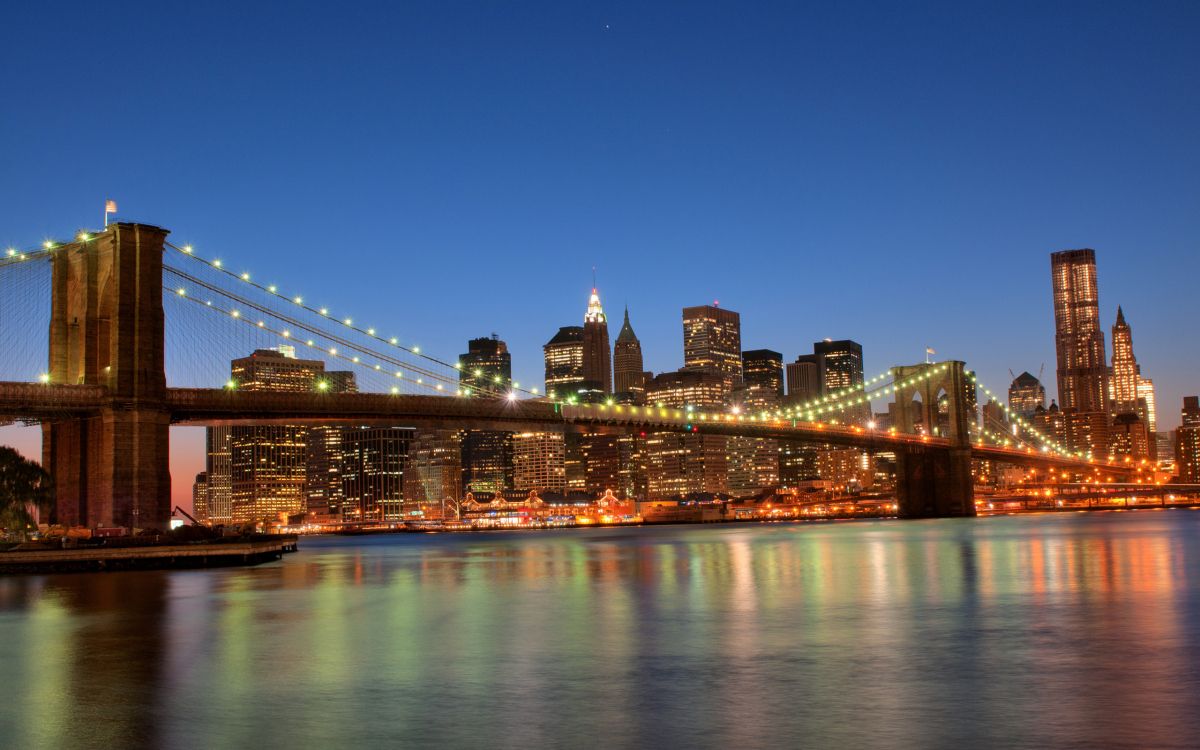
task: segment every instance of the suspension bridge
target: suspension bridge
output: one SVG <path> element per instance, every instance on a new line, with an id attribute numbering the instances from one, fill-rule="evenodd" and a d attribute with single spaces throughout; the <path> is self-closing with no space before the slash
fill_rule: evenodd
<path id="1" fill-rule="evenodd" d="M 90 526 L 165 527 L 170 514 L 169 429 L 171 425 L 262 424 L 385 424 L 432 428 L 608 432 L 692 432 L 813 442 L 895 454 L 900 515 L 912 518 L 974 515 L 972 461 L 981 460 L 1063 471 L 1083 479 L 1129 479 L 1136 468 L 1070 452 L 1017 414 L 1008 414 L 1013 429 L 1001 433 L 976 424 L 972 393 L 992 394 L 960 360 L 897 366 L 858 385 L 805 403 L 755 412 L 552 399 L 518 382 L 498 382 L 483 391 L 463 386 L 457 364 L 422 351 L 420 347 L 270 284 L 217 258 L 168 241 L 168 231 L 152 225 L 122 222 L 63 242 L 47 241 L 37 248 L 7 250 L 0 262 L 0 418 L 42 425 L 43 462 L 55 481 L 58 522 Z M 356 375 L 354 392 L 334 392 L 321 380 L 310 393 L 244 389 L 229 376 L 228 362 L 255 350 L 284 344 Z M 846 422 L 844 415 L 890 399 L 898 404 L 896 424 L 885 430 Z"/>

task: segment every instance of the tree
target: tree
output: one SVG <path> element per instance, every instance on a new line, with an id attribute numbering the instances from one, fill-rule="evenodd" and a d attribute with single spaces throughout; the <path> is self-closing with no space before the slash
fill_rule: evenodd
<path id="1" fill-rule="evenodd" d="M 38 463 L 26 459 L 10 447 L 0 446 L 0 526 L 10 532 L 18 532 L 23 540 L 34 520 L 30 511 L 34 508 L 45 509 L 51 506 L 54 496 L 49 475 Z"/>

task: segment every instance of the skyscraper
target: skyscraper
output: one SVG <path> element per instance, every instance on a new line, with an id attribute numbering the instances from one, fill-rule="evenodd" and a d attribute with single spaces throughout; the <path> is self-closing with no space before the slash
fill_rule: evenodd
<path id="1" fill-rule="evenodd" d="M 1133 351 L 1131 329 L 1124 318 L 1123 309 L 1119 305 L 1116 321 L 1112 329 L 1112 378 L 1113 412 L 1117 414 L 1137 412 L 1138 365 Z"/>
<path id="2" fill-rule="evenodd" d="M 1142 415 L 1149 431 L 1153 434 L 1157 430 L 1156 401 L 1153 379 L 1139 376 L 1138 375 L 1137 391 L 1139 408 L 1143 410 Z"/>
<path id="3" fill-rule="evenodd" d="M 824 383 L 823 358 L 815 354 L 799 355 L 794 363 L 789 363 L 786 368 L 787 380 L 787 400 L 789 404 L 796 406 L 807 404 L 820 397 L 823 391 Z"/>
<path id="4" fill-rule="evenodd" d="M 308 427 L 295 425 L 230 426 L 229 449 L 231 516 L 234 523 L 257 522 L 303 512 L 307 509 L 306 483 L 308 474 Z M 312 392 L 323 382 L 324 362 L 319 360 L 301 360 L 294 357 L 294 350 L 289 348 L 279 350 L 256 350 L 251 355 L 231 361 L 231 381 L 238 390 L 257 391 Z"/>
<path id="5" fill-rule="evenodd" d="M 701 433 L 651 433 L 646 438 L 647 493 L 650 500 L 691 493 L 726 491 L 728 486 L 728 440 L 724 436 Z M 647 391 L 647 402 L 674 408 L 690 406 L 706 409 L 724 406 L 727 391 L 728 376 L 718 372 L 699 370 L 682 370 L 660 374 L 652 380 Z"/>
<path id="6" fill-rule="evenodd" d="M 511 487 L 513 474 L 512 461 L 512 436 L 510 432 L 467 429 L 461 436 L 461 455 L 462 485 L 465 491 L 476 493 L 496 493 Z M 468 351 L 459 357 L 459 383 L 464 392 L 494 396 L 511 391 L 511 356 L 504 341 L 493 335 L 492 337 L 473 339 L 468 342 Z"/>
<path id="7" fill-rule="evenodd" d="M 745 496 L 776 486 L 779 481 L 779 445 L 777 440 L 763 437 L 740 436 L 727 438 L 729 472 L 728 487 L 731 494 Z M 731 397 L 734 406 L 751 413 L 778 408 L 784 391 L 782 353 L 761 349 L 743 352 L 743 384 L 735 389 Z"/>
<path id="8" fill-rule="evenodd" d="M 584 369 L 584 329 L 579 326 L 566 326 L 560 328 L 557 334 L 544 345 L 545 377 L 545 393 L 552 398 L 565 399 L 576 395 L 587 387 Z"/>
<path id="9" fill-rule="evenodd" d="M 628 400 L 639 402 L 644 395 L 646 384 L 642 349 L 639 341 L 630 324 L 628 307 L 624 313 L 624 321 L 614 345 L 613 360 L 615 393 L 620 394 L 628 394 Z"/>
<path id="10" fill-rule="evenodd" d="M 412 428 L 394 427 L 341 427 L 341 453 L 343 458 L 341 512 L 342 520 L 364 522 L 400 521 L 404 514 L 404 476 L 409 445 L 415 432 Z"/>
<path id="11" fill-rule="evenodd" d="M 784 394 L 784 371 L 782 354 L 771 350 L 761 349 L 742 352 L 743 382 L 747 390 L 753 393 L 746 398 L 752 407 L 775 405 L 781 401 Z"/>
<path id="12" fill-rule="evenodd" d="M 1057 374 L 1060 407 L 1064 410 L 1074 410 L 1082 413 L 1107 412 L 1107 373 L 1105 343 L 1099 319 L 1098 290 L 1095 254 L 1091 248 L 1053 252 L 1051 258 L 1056 336 Z"/>
<path id="13" fill-rule="evenodd" d="M 861 387 L 864 382 L 863 354 L 861 345 L 851 340 L 841 340 L 835 341 L 828 339 L 814 343 L 814 355 L 821 358 L 823 377 L 823 393 L 830 395 L 848 389 Z M 842 412 L 839 420 L 849 424 L 864 424 L 871 419 L 870 404 L 860 404 L 851 407 Z"/>
<path id="14" fill-rule="evenodd" d="M 511 356 L 505 343 L 494 334 L 490 337 L 471 339 L 468 343 L 468 351 L 458 357 L 459 385 L 468 395 L 481 394 L 500 394 L 509 392 L 511 381 Z"/>
<path id="15" fill-rule="evenodd" d="M 206 428 L 206 460 L 208 519 L 214 526 L 232 523 L 232 468 L 231 443 L 233 427 L 225 425 Z"/>
<path id="16" fill-rule="evenodd" d="M 208 522 L 210 518 L 208 503 L 208 481 L 206 472 L 201 472 L 196 475 L 193 487 L 193 495 L 192 493 L 193 505 L 192 514 L 195 519 L 200 522 Z"/>
<path id="17" fill-rule="evenodd" d="M 1036 377 L 1026 371 L 1017 376 L 1011 383 L 1008 392 L 1008 401 L 1009 409 L 1027 419 L 1032 418 L 1038 407 L 1045 408 L 1045 388 Z"/>
<path id="18" fill-rule="evenodd" d="M 742 381 L 740 315 L 736 312 L 710 305 L 683 308 L 684 360 L 684 370 L 702 371 L 720 375 L 726 379 L 726 393 Z"/>
<path id="19" fill-rule="evenodd" d="M 405 513 L 420 512 L 427 516 L 451 515 L 455 504 L 462 498 L 460 436 L 457 431 L 445 429 L 418 429 L 412 435 L 408 449 L 408 460 L 403 475 Z"/>
<path id="20" fill-rule="evenodd" d="M 600 302 L 597 289 L 593 287 L 589 300 L 583 328 L 583 369 L 584 379 L 606 394 L 612 393 L 613 389 L 610 342 L 607 325 L 607 319 Z"/>

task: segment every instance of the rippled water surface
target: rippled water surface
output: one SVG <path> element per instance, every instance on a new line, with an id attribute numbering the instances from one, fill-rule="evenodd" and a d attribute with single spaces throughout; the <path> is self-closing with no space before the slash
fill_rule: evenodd
<path id="1" fill-rule="evenodd" d="M 27 748 L 633 747 L 1199 747 L 1200 743 L 1200 512 L 1166 511 L 917 522 L 699 526 L 304 539 L 300 553 L 257 568 L 0 578 L 0 746 Z"/>

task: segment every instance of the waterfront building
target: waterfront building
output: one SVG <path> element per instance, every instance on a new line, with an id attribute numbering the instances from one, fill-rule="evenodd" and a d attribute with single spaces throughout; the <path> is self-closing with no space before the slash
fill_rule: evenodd
<path id="1" fill-rule="evenodd" d="M 616 340 L 613 352 L 614 390 L 626 403 L 641 403 L 644 398 L 647 379 L 644 368 L 642 348 L 639 340 L 634 332 L 630 323 L 628 307 L 624 313 L 624 321 Z"/>
<path id="2" fill-rule="evenodd" d="M 1013 378 L 1008 390 L 1008 405 L 1010 410 L 1016 414 L 1026 419 L 1032 418 L 1034 414 L 1039 407 L 1045 408 L 1046 393 L 1043 385 L 1038 378 L 1026 371 Z"/>
<path id="3" fill-rule="evenodd" d="M 404 476 L 408 458 L 409 447 L 415 432 L 412 428 L 392 427 L 363 427 L 341 428 L 341 452 L 343 457 L 341 519 L 345 521 L 370 522 L 398 521 L 404 517 Z"/>
<path id="4" fill-rule="evenodd" d="M 513 435 L 514 490 L 526 492 L 535 491 L 539 493 L 550 492 L 562 492 L 566 490 L 565 443 L 563 433 L 543 432 L 524 432 Z"/>
<path id="5" fill-rule="evenodd" d="M 465 491 L 481 494 L 493 494 L 512 487 L 512 438 L 510 432 L 468 429 L 461 434 L 461 449 L 462 485 Z M 512 374 L 511 355 L 506 344 L 494 334 L 490 337 L 473 339 L 468 342 L 468 351 L 458 357 L 459 387 L 465 394 L 495 397 L 512 392 Z"/>
<path id="6" fill-rule="evenodd" d="M 467 429 L 460 433 L 462 484 L 464 490 L 480 495 L 494 494 L 513 487 L 513 460 L 512 433 L 505 431 Z"/>
<path id="7" fill-rule="evenodd" d="M 869 488 L 873 484 L 875 472 L 873 463 L 870 455 L 856 448 L 840 448 L 829 447 L 818 450 L 816 455 L 817 473 L 821 480 L 830 482 L 834 492 L 854 491 Z"/>
<path id="8" fill-rule="evenodd" d="M 684 370 L 698 371 L 721 376 L 725 382 L 724 393 L 728 394 L 733 387 L 742 381 L 740 315 L 736 312 L 718 307 L 716 304 L 683 308 Z"/>
<path id="9" fill-rule="evenodd" d="M 610 341 L 607 325 L 607 319 L 602 307 L 596 288 L 592 288 L 584 320 L 583 335 L 582 368 L 585 381 L 604 394 L 610 394 L 613 390 Z"/>
<path id="10" fill-rule="evenodd" d="M 737 496 L 745 496 L 778 486 L 780 454 L 778 440 L 762 437 L 737 436 L 728 438 L 729 492 Z M 743 383 L 732 392 L 731 402 L 734 407 L 745 414 L 777 409 L 784 395 L 784 386 L 782 353 L 762 349 L 743 352 Z"/>
<path id="11" fill-rule="evenodd" d="M 462 485 L 460 433 L 454 430 L 442 429 L 419 429 L 414 431 L 409 439 L 407 455 L 408 459 L 403 471 L 404 515 L 420 513 L 428 517 L 439 517 L 453 514 L 462 495 Z"/>
<path id="12" fill-rule="evenodd" d="M 210 519 L 208 500 L 208 481 L 206 472 L 201 472 L 196 475 L 192 491 L 192 515 L 199 523 L 208 523 Z"/>
<path id="13" fill-rule="evenodd" d="M 315 511 L 322 510 L 332 518 L 339 518 L 343 512 L 343 472 L 348 469 L 343 452 L 343 434 L 347 429 L 340 426 L 319 426 L 308 427 L 307 434 L 305 495 L 308 509 Z M 318 375 L 317 388 L 323 392 L 340 393 L 358 392 L 354 373 L 343 371 L 329 371 Z"/>
<path id="14" fill-rule="evenodd" d="M 232 524 L 232 459 L 231 450 L 232 426 L 215 426 L 206 428 L 206 467 L 205 472 L 207 479 L 207 504 L 208 520 L 214 525 Z"/>
<path id="15" fill-rule="evenodd" d="M 650 500 L 701 492 L 725 492 L 728 488 L 728 465 L 727 440 L 724 436 L 705 434 L 697 424 L 697 433 L 651 433 L 646 438 L 647 495 Z M 709 370 L 685 370 L 659 374 L 651 382 L 647 391 L 647 402 L 670 408 L 718 409 L 724 406 L 728 380 L 727 374 Z"/>
<path id="16" fill-rule="evenodd" d="M 1055 319 L 1058 392 L 1058 399 L 1068 425 L 1067 433 L 1068 449 L 1102 455 L 1108 448 L 1107 425 L 1095 415 L 1109 415 L 1108 374 L 1104 336 L 1100 323 L 1095 253 L 1090 248 L 1051 253 L 1051 263 Z M 1070 426 L 1088 425 L 1090 429 L 1075 429 Z M 1074 442 L 1085 439 L 1089 442 Z"/>
<path id="17" fill-rule="evenodd" d="M 565 326 L 560 328 L 557 334 L 544 345 L 545 379 L 545 393 L 551 398 L 566 399 L 594 386 L 595 384 L 588 384 L 584 371 L 584 328 L 579 326 Z"/>
<path id="18" fill-rule="evenodd" d="M 231 517 L 234 523 L 253 523 L 305 512 L 308 506 L 307 489 L 309 428 L 298 425 L 230 426 L 229 449 Z M 246 391 L 268 391 L 306 393 L 328 388 L 323 361 L 297 359 L 292 346 L 275 349 L 261 349 L 231 362 L 231 387 Z"/>

